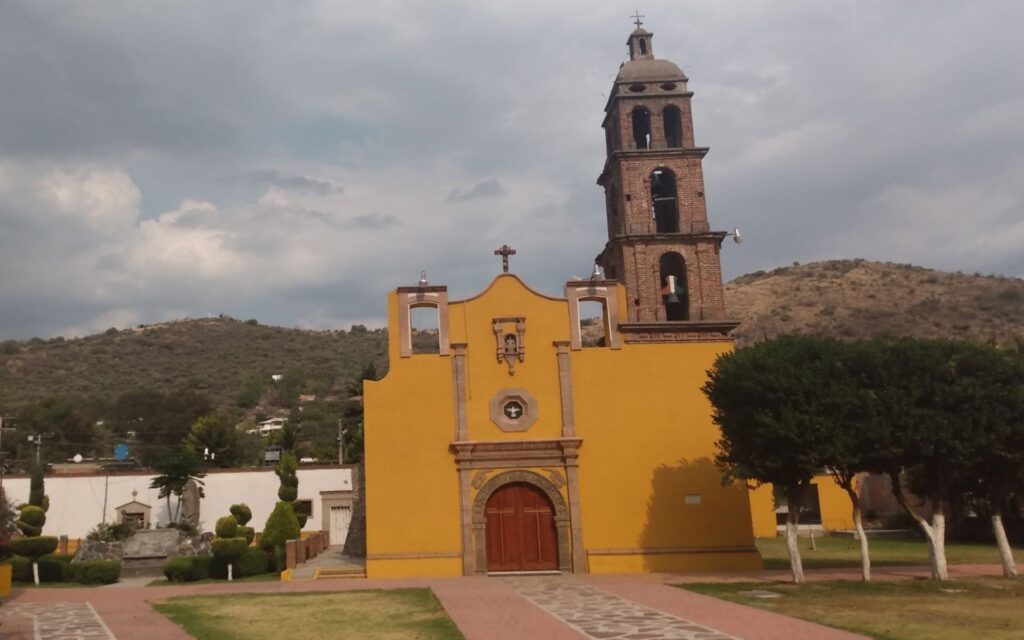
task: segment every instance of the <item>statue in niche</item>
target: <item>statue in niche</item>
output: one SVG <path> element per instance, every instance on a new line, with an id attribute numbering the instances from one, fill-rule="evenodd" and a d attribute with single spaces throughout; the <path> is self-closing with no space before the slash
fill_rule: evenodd
<path id="1" fill-rule="evenodd" d="M 525 347 L 524 343 L 525 333 L 525 318 L 495 318 L 493 322 L 493 330 L 496 338 L 497 348 L 497 363 L 505 363 L 508 367 L 509 375 L 515 375 L 515 363 L 525 361 Z"/>

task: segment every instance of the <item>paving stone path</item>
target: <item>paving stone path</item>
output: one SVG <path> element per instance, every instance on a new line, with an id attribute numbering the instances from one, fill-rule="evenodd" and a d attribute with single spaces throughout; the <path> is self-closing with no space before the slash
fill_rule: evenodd
<path id="1" fill-rule="evenodd" d="M 639 640 L 738 640 L 734 637 L 688 620 L 645 607 L 595 587 L 555 577 L 544 578 L 538 577 L 501 578 L 516 592 L 566 624 L 594 639 Z"/>
<path id="2" fill-rule="evenodd" d="M 0 619 L 12 616 L 26 617 L 34 620 L 34 637 L 39 640 L 117 640 L 89 602 L 34 602 L 7 604 L 0 608 Z"/>

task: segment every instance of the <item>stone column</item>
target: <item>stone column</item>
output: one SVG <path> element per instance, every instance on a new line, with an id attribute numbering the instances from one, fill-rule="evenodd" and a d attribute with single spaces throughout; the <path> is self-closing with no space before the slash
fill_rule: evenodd
<path id="1" fill-rule="evenodd" d="M 456 424 L 455 429 L 455 442 L 467 440 L 468 438 L 466 371 L 465 363 L 467 347 L 466 343 L 456 343 L 451 345 L 454 355 L 452 359 L 453 389 Z"/>
<path id="2" fill-rule="evenodd" d="M 555 341 L 554 345 L 557 350 L 557 357 L 561 405 L 562 429 L 562 437 L 575 437 L 575 428 L 572 391 L 572 383 L 570 363 L 570 341 Z"/>

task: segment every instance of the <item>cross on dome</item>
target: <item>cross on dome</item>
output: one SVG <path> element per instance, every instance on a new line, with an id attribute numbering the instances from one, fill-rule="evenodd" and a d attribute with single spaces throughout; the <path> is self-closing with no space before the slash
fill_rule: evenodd
<path id="1" fill-rule="evenodd" d="M 643 25 L 642 18 L 647 16 L 640 14 L 638 10 L 636 10 L 634 15 L 630 17 L 632 17 L 636 20 L 633 21 L 637 28 L 639 28 Z"/>

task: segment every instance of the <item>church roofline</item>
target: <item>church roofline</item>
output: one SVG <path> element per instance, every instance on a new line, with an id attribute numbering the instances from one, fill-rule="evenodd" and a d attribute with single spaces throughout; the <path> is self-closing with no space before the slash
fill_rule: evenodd
<path id="1" fill-rule="evenodd" d="M 512 273 L 501 273 L 496 276 L 484 289 L 475 295 L 462 299 L 449 301 L 449 306 L 474 301 L 486 295 L 496 284 L 501 278 L 511 278 L 518 282 L 522 287 L 532 294 L 545 299 L 553 301 L 567 302 L 567 298 L 550 296 L 539 292 L 529 286 L 518 276 Z"/>

